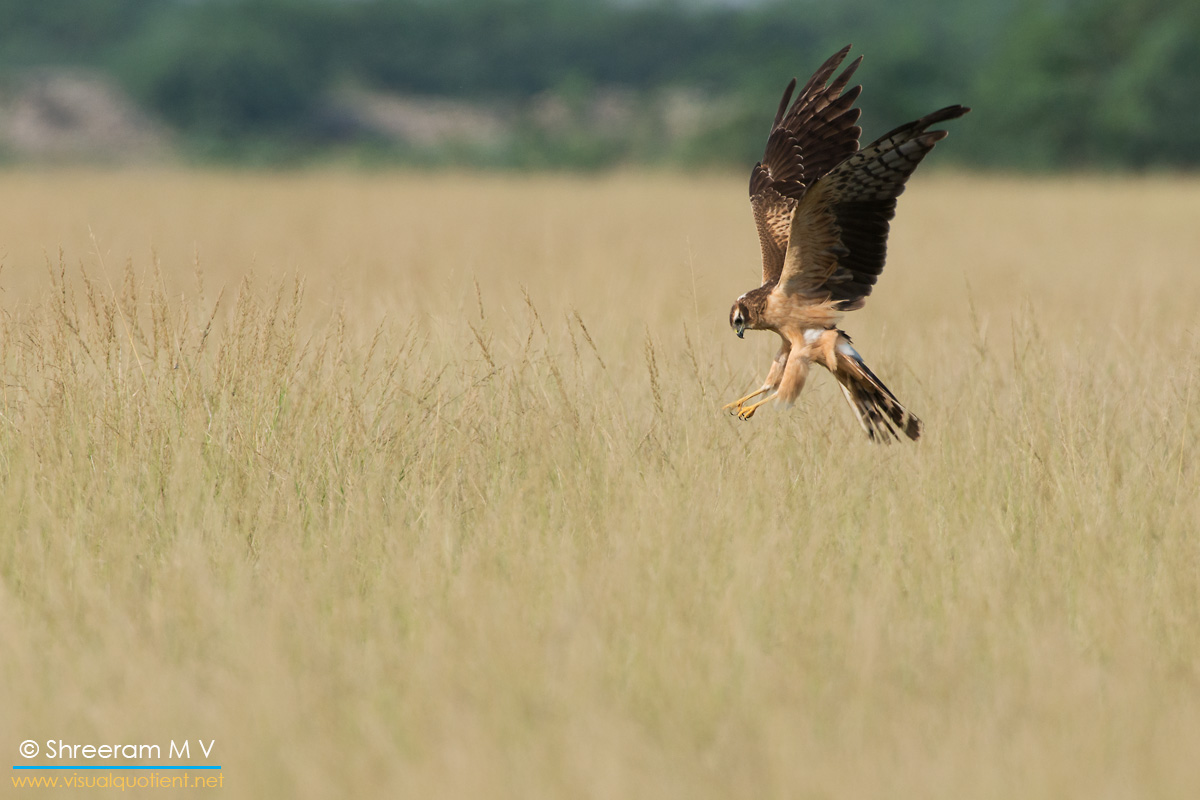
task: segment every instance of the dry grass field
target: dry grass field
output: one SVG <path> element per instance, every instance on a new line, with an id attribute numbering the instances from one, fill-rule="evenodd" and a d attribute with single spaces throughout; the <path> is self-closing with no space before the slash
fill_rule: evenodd
<path id="1" fill-rule="evenodd" d="M 0 749 L 17 765 L 22 740 L 118 744 L 213 738 L 225 796 L 496 798 L 1193 798 L 1200 750 L 1200 181 L 1176 179 L 1026 181 L 920 173 L 901 201 L 887 267 L 876 294 L 843 324 L 875 371 L 927 425 L 919 444 L 869 444 L 827 375 L 817 375 L 791 412 L 769 406 L 745 424 L 719 410 L 760 381 L 776 345 L 768 333 L 735 338 L 726 323 L 730 301 L 756 283 L 759 255 L 741 175 L 568 177 L 37 171 L 0 175 Z"/>

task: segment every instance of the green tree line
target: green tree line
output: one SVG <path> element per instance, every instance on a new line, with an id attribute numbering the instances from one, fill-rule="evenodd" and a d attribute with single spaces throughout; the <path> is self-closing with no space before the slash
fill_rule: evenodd
<path id="1" fill-rule="evenodd" d="M 10 73 L 45 65 L 85 66 L 109 72 L 147 110 L 179 131 L 186 142 L 210 144 L 211 152 L 235 157 L 247 147 L 275 144 L 292 152 L 317 152 L 347 138 L 327 113 L 329 95 L 341 86 L 491 104 L 514 104 L 543 93 L 584 100 L 596 87 L 618 87 L 649 98 L 665 87 L 685 87 L 736 100 L 732 113 L 666 152 L 619 142 L 600 149 L 564 146 L 529 133 L 524 150 L 558 151 L 560 164 L 660 159 L 728 163 L 755 158 L 782 86 L 793 74 L 803 79 L 828 55 L 848 42 L 867 57 L 857 76 L 866 85 L 864 126 L 868 136 L 942 105 L 961 101 L 976 110 L 956 126 L 957 145 L 945 155 L 962 163 L 992 168 L 1194 168 L 1200 157 L 1200 3 L 1195 0 L 1006 0 L 953 4 L 935 0 L 791 0 L 738 5 L 566 0 L 79 0 L 0 0 L 0 70 Z M 490 158 L 523 163 L 520 141 Z M 482 155 L 460 152 L 465 161 Z"/>

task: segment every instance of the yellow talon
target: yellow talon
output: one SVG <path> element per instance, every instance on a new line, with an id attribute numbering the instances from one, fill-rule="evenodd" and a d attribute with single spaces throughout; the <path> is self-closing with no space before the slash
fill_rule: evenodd
<path id="1" fill-rule="evenodd" d="M 753 416 L 757 409 L 774 399 L 778 395 L 773 393 L 771 396 L 746 408 L 739 411 L 738 416 L 740 420 L 748 420 Z"/>
<path id="2" fill-rule="evenodd" d="M 755 397 L 764 393 L 770 389 L 762 388 L 740 399 L 725 405 L 722 410 L 729 411 L 731 415 L 739 415 L 744 404 Z"/>

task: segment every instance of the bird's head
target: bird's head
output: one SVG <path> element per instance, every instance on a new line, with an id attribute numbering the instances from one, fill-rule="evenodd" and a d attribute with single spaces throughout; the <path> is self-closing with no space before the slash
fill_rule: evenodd
<path id="1" fill-rule="evenodd" d="M 739 298 L 733 305 L 730 312 L 730 324 L 739 338 L 743 338 L 745 329 L 752 326 L 751 321 L 750 311 L 743 298 Z"/>
<path id="2" fill-rule="evenodd" d="M 768 321 L 768 308 L 770 296 L 775 284 L 769 283 L 750 291 L 738 297 L 731 308 L 729 320 L 731 326 L 740 339 L 744 336 L 744 330 L 774 330 L 773 326 Z"/>

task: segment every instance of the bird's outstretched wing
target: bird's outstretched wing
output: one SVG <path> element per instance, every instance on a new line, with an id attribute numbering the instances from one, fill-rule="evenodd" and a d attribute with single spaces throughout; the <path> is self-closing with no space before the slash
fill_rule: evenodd
<path id="1" fill-rule="evenodd" d="M 947 107 L 891 131 L 837 165 L 815 182 L 803 195 L 792 218 L 786 253 L 776 292 L 834 303 L 839 310 L 855 310 L 864 304 L 884 266 L 889 222 L 894 216 L 897 197 L 903 192 L 906 180 L 933 146 L 948 134 L 943 130 L 926 130 L 930 125 L 960 117 L 970 110 L 959 105 Z"/>
<path id="2" fill-rule="evenodd" d="M 796 86 L 795 78 L 790 82 L 781 100 L 767 143 L 764 158 L 752 170 L 749 189 L 752 208 L 759 235 L 763 259 L 763 285 L 779 279 L 787 247 L 792 217 L 799 201 L 814 182 L 857 151 L 861 130 L 856 124 L 861 111 L 852 105 L 862 90 L 860 85 L 844 91 L 862 58 L 854 60 L 831 84 L 826 85 L 851 48 L 847 46 L 826 61 L 805 85 L 789 109 L 788 104 Z"/>

